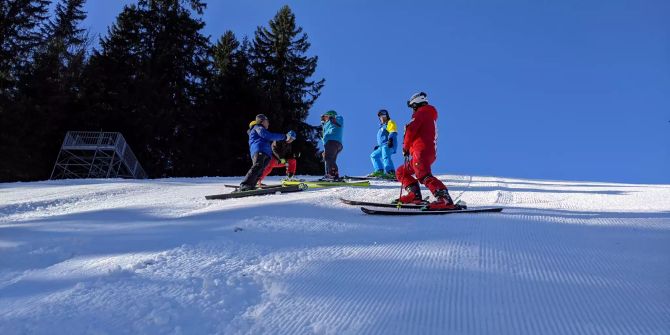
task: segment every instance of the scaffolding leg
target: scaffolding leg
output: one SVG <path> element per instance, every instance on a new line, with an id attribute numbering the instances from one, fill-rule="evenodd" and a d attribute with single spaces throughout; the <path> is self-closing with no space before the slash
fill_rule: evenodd
<path id="1" fill-rule="evenodd" d="M 52 170 L 52 172 L 49 179 L 52 180 L 54 179 L 54 176 L 56 169 L 59 165 L 62 152 L 62 147 L 60 151 L 59 149 L 59 153 L 56 160 L 56 164 L 54 164 L 54 166 Z"/>
<path id="2" fill-rule="evenodd" d="M 114 165 L 114 161 L 116 157 L 116 150 L 113 151 L 112 157 L 110 161 L 109 167 L 107 171 L 106 178 L 110 178 L 110 174 L 112 170 Z M 118 176 L 118 173 L 117 174 Z"/>
<path id="3" fill-rule="evenodd" d="M 87 177 L 85 178 L 91 178 L 91 174 L 92 170 L 95 165 L 96 158 L 97 156 L 98 151 L 97 148 L 94 152 L 93 158 L 91 162 L 90 161 L 90 165 Z"/>

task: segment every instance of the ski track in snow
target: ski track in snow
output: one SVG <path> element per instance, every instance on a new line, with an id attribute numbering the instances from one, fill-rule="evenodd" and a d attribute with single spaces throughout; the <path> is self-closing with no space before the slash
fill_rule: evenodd
<path id="1" fill-rule="evenodd" d="M 223 184 L 239 182 L 239 178 L 210 178 L 147 180 L 82 180 L 0 184 L 0 334 L 670 334 L 670 185 L 649 185 L 531 180 L 451 175 L 440 177 L 471 206 L 503 206 L 506 211 L 498 214 L 464 214 L 428 217 L 367 217 L 358 207 L 339 204 L 338 197 L 382 202 L 398 196 L 399 183 L 373 182 L 370 188 L 316 189 L 298 193 L 221 201 L 206 201 L 204 195 L 224 192 Z"/>

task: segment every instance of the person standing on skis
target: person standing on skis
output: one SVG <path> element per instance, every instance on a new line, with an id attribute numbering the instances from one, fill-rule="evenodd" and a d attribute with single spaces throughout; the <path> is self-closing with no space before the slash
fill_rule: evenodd
<path id="1" fill-rule="evenodd" d="M 446 186 L 437 178 L 432 175 L 431 166 L 436 161 L 437 131 L 437 109 L 428 103 L 426 92 L 421 92 L 413 95 L 406 104 L 413 110 L 412 118 L 405 128 L 402 152 L 405 159 L 405 164 L 398 168 L 396 172 L 397 178 L 408 193 L 395 201 L 405 204 L 423 204 L 419 182 L 424 185 L 432 192 L 436 200 L 427 204 L 426 209 L 431 210 L 440 210 L 457 209 L 461 207 L 454 204 Z"/>
<path id="2" fill-rule="evenodd" d="M 396 179 L 395 168 L 392 159 L 392 155 L 397 151 L 397 124 L 391 119 L 387 110 L 382 109 L 378 111 L 377 115 L 380 121 L 380 126 L 377 135 L 377 144 L 370 156 L 374 170 L 368 177 L 372 177 L 388 179 Z"/>
<path id="3" fill-rule="evenodd" d="M 294 179 L 297 167 L 297 161 L 296 159 L 299 155 L 292 152 L 292 145 L 286 141 L 282 140 L 283 141 L 276 141 L 272 143 L 272 151 L 273 157 L 263 172 L 258 182 L 260 184 L 265 177 L 271 173 L 274 168 L 286 168 L 286 176 L 288 180 Z"/>
<path id="4" fill-rule="evenodd" d="M 339 154 L 343 149 L 343 143 L 342 145 L 344 121 L 342 116 L 338 116 L 337 111 L 331 110 L 322 115 L 321 119 L 322 129 L 322 140 L 324 147 L 323 157 L 325 164 L 325 176 L 321 179 L 324 181 L 337 181 L 341 180 L 339 176 L 339 170 L 336 161 Z"/>
<path id="5" fill-rule="evenodd" d="M 272 133 L 267 130 L 270 123 L 268 118 L 263 114 L 258 114 L 255 119 L 251 124 L 248 132 L 249 138 L 249 145 L 252 161 L 252 165 L 240 185 L 239 191 L 243 191 L 252 190 L 256 188 L 258 181 L 271 159 L 272 155 L 271 145 L 273 141 L 279 141 L 284 140 L 290 144 L 296 137 L 295 131 L 290 131 L 286 134 Z"/>

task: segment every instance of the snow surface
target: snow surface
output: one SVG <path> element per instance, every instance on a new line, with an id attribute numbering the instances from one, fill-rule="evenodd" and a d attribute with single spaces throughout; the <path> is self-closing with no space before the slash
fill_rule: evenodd
<path id="1" fill-rule="evenodd" d="M 464 214 L 415 218 L 366 216 L 356 207 L 339 204 L 338 197 L 385 201 L 398 196 L 398 183 L 374 182 L 371 188 L 338 188 L 224 201 L 206 201 L 203 196 L 224 192 L 223 183 L 239 183 L 239 178 L 209 178 L 136 181 L 120 180 L 82 180 L 0 184 L 0 334 L 483 334 L 670 334 L 670 185 L 643 185 L 529 180 L 442 175 L 452 191 L 472 206 L 500 205 L 506 208 L 501 214 Z"/>

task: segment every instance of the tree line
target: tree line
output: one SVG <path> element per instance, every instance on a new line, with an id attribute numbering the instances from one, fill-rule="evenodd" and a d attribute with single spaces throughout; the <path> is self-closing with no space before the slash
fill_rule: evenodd
<path id="1" fill-rule="evenodd" d="M 206 24 L 201 18 L 207 4 L 200 0 L 140 0 L 125 7 L 95 48 L 82 23 L 86 16 L 83 7 L 86 0 L 60 0 L 52 11 L 50 0 L 0 0 L 0 181 L 39 180 L 48 178 L 65 134 L 68 130 L 117 131 L 123 134 L 150 177 L 222 175 L 243 175 L 250 163 L 247 142 L 247 124 L 262 112 L 271 118 L 271 130 L 277 132 L 296 131 L 300 139 L 292 146 L 301 153 L 298 173 L 309 174 L 323 172 L 317 149 L 317 130 L 304 121 L 324 85 L 324 79 L 312 80 L 319 58 L 307 55 L 310 45 L 307 35 L 296 23 L 295 15 L 288 6 L 282 7 L 266 26 L 259 26 L 252 39 L 236 37 L 232 31 L 227 31 L 213 42 L 202 31 Z"/>

